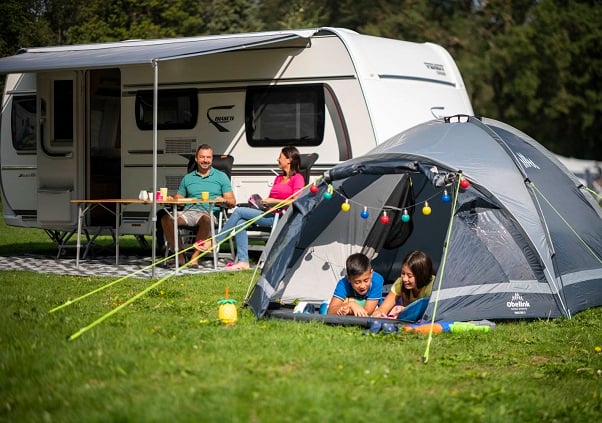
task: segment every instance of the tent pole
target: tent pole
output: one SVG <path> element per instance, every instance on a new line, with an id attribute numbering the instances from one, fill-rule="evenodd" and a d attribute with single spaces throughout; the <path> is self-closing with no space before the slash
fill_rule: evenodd
<path id="1" fill-rule="evenodd" d="M 157 140 L 158 136 L 157 132 L 158 104 L 158 59 L 153 59 L 152 64 L 154 71 L 153 94 L 153 172 L 153 193 L 152 198 L 153 198 L 151 218 L 152 228 L 151 227 L 152 235 L 152 272 L 151 279 L 155 278 L 156 243 L 157 206 L 156 198 L 157 186 Z"/>
<path id="2" fill-rule="evenodd" d="M 443 276 L 445 269 L 454 219 L 457 207 L 459 192 L 460 182 L 462 178 L 461 170 L 457 178 L 453 195 L 453 201 L 451 209 L 450 220 L 448 226 L 444 247 L 444 250 L 440 268 L 438 269 L 435 283 L 433 285 L 433 289 L 436 289 L 434 305 L 427 342 L 427 346 L 423 355 L 422 360 L 424 364 L 428 363 L 430 351 L 430 346 L 432 341 L 433 327 L 435 322 L 439 298 Z"/>

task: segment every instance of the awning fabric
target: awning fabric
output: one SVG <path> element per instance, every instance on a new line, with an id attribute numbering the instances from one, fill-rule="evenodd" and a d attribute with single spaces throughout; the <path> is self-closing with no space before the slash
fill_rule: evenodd
<path id="1" fill-rule="evenodd" d="M 257 47 L 265 45 L 296 40 L 301 41 L 299 47 L 305 46 L 313 31 L 275 32 L 180 38 L 156 40 L 141 40 L 106 43 L 24 49 L 14 56 L 0 58 L 0 74 L 17 73 L 70 69 L 114 67 L 118 66 L 149 63 L 153 60 L 173 60 L 196 56 Z"/>

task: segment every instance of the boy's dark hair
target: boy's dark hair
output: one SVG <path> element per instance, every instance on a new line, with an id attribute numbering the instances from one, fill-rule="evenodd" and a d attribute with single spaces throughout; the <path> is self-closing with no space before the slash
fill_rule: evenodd
<path id="1" fill-rule="evenodd" d="M 358 276 L 370 270 L 371 266 L 369 258 L 365 255 L 361 253 L 354 253 L 349 256 L 346 261 L 346 273 L 348 277 Z"/>

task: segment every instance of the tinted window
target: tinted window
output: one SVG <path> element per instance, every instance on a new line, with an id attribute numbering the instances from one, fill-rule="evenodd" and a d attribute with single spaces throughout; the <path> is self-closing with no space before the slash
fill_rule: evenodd
<path id="1" fill-rule="evenodd" d="M 252 146 L 282 146 L 286 145 L 305 146 L 316 146 L 322 143 L 324 132 L 324 92 L 321 84 L 271 87 L 248 87 L 246 98 L 245 119 L 247 141 Z"/>
<path id="2" fill-rule="evenodd" d="M 54 133 L 54 138 L 51 142 L 63 145 L 73 143 L 73 80 L 54 80 L 54 91 L 53 95 L 54 105 L 53 109 L 54 113 L 54 123 L 53 127 Z"/>
<path id="3" fill-rule="evenodd" d="M 12 101 L 11 120 L 11 124 L 12 140 L 13 146 L 16 151 L 36 151 L 36 136 L 35 132 L 36 112 L 36 95 L 28 95 L 26 96 L 15 96 Z"/>
<path id="4" fill-rule="evenodd" d="M 158 119 L 157 126 L 159 130 L 174 129 L 191 129 L 195 127 L 197 122 L 198 108 L 198 99 L 196 90 L 187 89 L 175 90 L 159 90 L 158 97 Z M 144 130 L 152 130 L 153 126 L 153 90 L 136 92 L 136 122 L 139 129 Z"/>

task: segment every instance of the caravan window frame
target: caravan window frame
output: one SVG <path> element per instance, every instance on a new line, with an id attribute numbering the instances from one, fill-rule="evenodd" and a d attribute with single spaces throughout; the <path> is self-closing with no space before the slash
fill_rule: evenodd
<path id="1" fill-rule="evenodd" d="M 11 107 L 11 121 L 10 119 L 12 146 L 17 153 L 36 153 L 36 126 L 37 117 L 36 104 L 37 98 L 35 94 L 29 94 L 25 95 L 13 95 Z"/>
<path id="2" fill-rule="evenodd" d="M 248 87 L 246 92 L 245 109 L 245 129 L 248 144 L 253 147 L 268 147 L 293 145 L 297 147 L 318 146 L 323 142 L 325 129 L 325 97 L 323 84 L 303 84 L 299 85 L 265 86 Z"/>
<path id="3" fill-rule="evenodd" d="M 198 113 L 199 107 L 198 94 L 196 89 L 184 88 L 186 89 L 160 89 L 158 92 L 158 110 L 159 108 L 157 127 L 158 130 L 165 130 L 192 129 L 196 127 L 198 120 Z M 145 131 L 153 130 L 153 90 L 140 90 L 136 92 L 135 105 L 135 118 L 138 129 Z M 167 120 L 167 116 L 174 117 L 176 120 Z"/>

